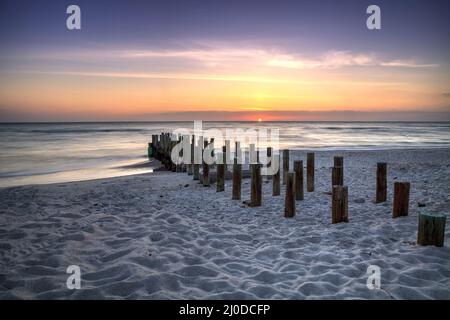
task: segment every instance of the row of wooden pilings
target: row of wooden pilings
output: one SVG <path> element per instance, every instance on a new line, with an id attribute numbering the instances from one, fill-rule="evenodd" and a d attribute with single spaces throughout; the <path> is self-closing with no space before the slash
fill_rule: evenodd
<path id="1" fill-rule="evenodd" d="M 195 180 L 199 180 L 205 187 L 211 185 L 210 173 L 210 165 L 204 162 L 203 155 L 206 148 L 211 145 L 210 152 L 214 153 L 213 149 L 214 139 L 209 140 L 199 137 L 197 147 L 201 146 L 202 164 L 197 164 L 194 157 L 196 143 L 195 136 L 185 138 L 189 139 L 191 159 L 190 163 L 175 164 L 171 158 L 172 149 L 179 143 L 183 137 L 174 138 L 172 133 L 162 133 L 158 135 L 152 135 L 152 141 L 149 145 L 149 155 L 160 161 L 165 168 L 174 172 L 187 172 Z M 289 149 L 282 152 L 282 160 L 283 174 L 282 181 L 285 186 L 285 206 L 284 217 L 289 218 L 294 217 L 296 212 L 296 201 L 304 201 L 304 183 L 303 160 L 293 160 L 293 171 L 290 171 Z M 348 211 L 348 188 L 344 183 L 344 157 L 335 156 L 331 179 L 331 194 L 332 198 L 331 211 L 331 223 L 349 222 Z M 417 243 L 421 245 L 428 245 L 443 246 L 445 232 L 446 216 L 441 214 L 419 213 L 419 221 Z M 249 154 L 250 161 L 249 170 L 251 181 L 251 187 L 250 201 L 245 203 L 252 207 L 262 206 L 262 178 L 259 151 L 255 151 L 255 146 L 251 143 Z M 392 217 L 395 218 L 408 215 L 409 205 L 410 182 L 394 182 Z M 244 176 L 242 168 L 240 142 L 235 142 L 235 156 L 232 162 L 232 200 L 241 200 L 242 180 Z M 227 177 L 227 164 L 229 164 L 230 146 L 230 141 L 226 140 L 221 153 L 216 155 L 222 159 L 216 163 L 216 172 L 215 179 L 217 192 L 225 191 L 225 181 Z M 376 188 L 375 203 L 387 202 L 387 163 L 377 163 L 376 176 Z M 315 154 L 309 151 L 306 157 L 306 192 L 314 192 Z M 272 180 L 272 196 L 279 196 L 281 191 L 280 184 L 280 168 L 267 178 Z M 267 157 L 272 165 L 276 160 L 280 165 L 280 155 L 274 153 L 272 147 L 267 147 Z M 202 166 L 202 172 L 200 175 L 200 166 Z"/>

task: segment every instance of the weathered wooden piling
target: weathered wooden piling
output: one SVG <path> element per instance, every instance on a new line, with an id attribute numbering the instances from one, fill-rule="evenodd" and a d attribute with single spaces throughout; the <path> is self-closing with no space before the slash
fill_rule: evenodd
<path id="1" fill-rule="evenodd" d="M 161 152 L 162 164 L 163 162 L 164 166 L 167 170 L 171 169 L 170 163 L 169 163 L 167 155 L 168 154 L 169 144 L 168 135 L 165 133 L 163 133 L 161 137 L 163 142 L 163 146 Z"/>
<path id="2" fill-rule="evenodd" d="M 386 202 L 387 198 L 387 164 L 385 163 L 377 163 L 377 170 L 376 191 L 376 203 L 379 203 Z"/>
<path id="3" fill-rule="evenodd" d="M 409 211 L 409 201 L 410 183 L 408 182 L 395 182 L 394 185 L 394 198 L 392 215 L 394 219 L 395 218 L 402 216 L 407 216 Z"/>
<path id="4" fill-rule="evenodd" d="M 209 166 L 204 159 L 204 152 L 205 152 L 208 145 L 208 141 L 206 140 L 204 140 L 203 159 L 203 186 L 206 187 L 210 186 L 209 171 Z"/>
<path id="5" fill-rule="evenodd" d="M 158 160 L 161 161 L 161 164 L 164 164 L 163 157 L 164 159 L 164 137 L 162 132 L 159 137 L 158 149 L 157 152 Z"/>
<path id="6" fill-rule="evenodd" d="M 332 224 L 343 222 L 348 222 L 348 187 L 344 186 L 334 185 L 332 191 Z"/>
<path id="7" fill-rule="evenodd" d="M 225 140 L 225 150 L 224 156 L 225 162 L 224 160 L 225 175 L 227 171 L 228 169 L 228 168 L 227 164 L 229 163 L 230 153 L 230 140 Z"/>
<path id="8" fill-rule="evenodd" d="M 193 180 L 199 180 L 199 164 L 195 164 L 194 162 L 193 169 Z"/>
<path id="9" fill-rule="evenodd" d="M 189 148 L 190 146 L 190 161 L 187 165 L 187 171 L 188 175 L 193 175 L 194 160 L 195 142 L 195 137 L 193 134 L 192 137 L 190 141 Z"/>
<path id="10" fill-rule="evenodd" d="M 162 165 L 163 151 L 163 134 L 161 133 L 158 138 L 158 144 L 156 150 L 157 160 L 158 158 L 159 162 L 160 160 Z"/>
<path id="11" fill-rule="evenodd" d="M 232 183 L 233 181 L 232 192 L 232 199 L 235 200 L 239 200 L 241 199 L 241 195 L 242 175 L 242 164 L 238 163 L 238 162 L 237 158 L 235 158 L 233 166 Z"/>
<path id="12" fill-rule="evenodd" d="M 335 156 L 334 159 L 334 165 L 332 169 L 332 187 L 335 185 L 343 186 L 344 184 L 344 158 L 341 156 Z"/>
<path id="13" fill-rule="evenodd" d="M 280 155 L 278 154 L 274 154 L 272 157 L 272 161 L 276 162 L 277 163 L 273 163 L 272 166 L 278 166 L 278 168 L 274 174 L 273 173 L 272 184 L 272 188 L 273 190 L 272 195 L 275 196 L 279 196 L 280 194 L 280 176 L 281 168 L 279 167 L 280 159 Z"/>
<path id="14" fill-rule="evenodd" d="M 189 135 L 184 135 L 183 148 L 183 155 L 182 172 L 187 172 L 190 165 L 190 161 L 191 145 L 190 139 Z"/>
<path id="15" fill-rule="evenodd" d="M 242 155 L 241 150 L 240 143 L 241 142 L 237 141 L 235 143 L 235 149 L 234 162 L 236 162 L 236 159 L 239 164 L 242 164 Z"/>
<path id="16" fill-rule="evenodd" d="M 216 188 L 216 192 L 223 192 L 225 189 L 225 171 L 226 151 L 226 146 L 222 146 L 222 153 L 217 155 L 223 159 L 217 164 L 217 173 Z"/>
<path id="17" fill-rule="evenodd" d="M 152 152 L 153 156 L 155 159 L 160 160 L 159 157 L 159 146 L 158 135 L 152 135 L 152 142 L 153 148 Z"/>
<path id="18" fill-rule="evenodd" d="M 314 180 L 315 166 L 314 161 L 315 161 L 314 157 L 314 153 L 307 153 L 307 191 L 309 192 L 313 192 L 314 190 Z"/>
<path id="19" fill-rule="evenodd" d="M 295 161 L 294 162 L 294 169 L 295 177 L 294 181 L 295 193 L 295 199 L 300 201 L 305 199 L 304 198 L 304 186 L 303 165 L 303 161 L 299 160 Z"/>
<path id="20" fill-rule="evenodd" d="M 341 156 L 335 156 L 334 159 L 334 167 L 344 167 L 344 158 Z"/>
<path id="21" fill-rule="evenodd" d="M 203 136 L 198 137 L 197 146 L 194 148 L 195 150 L 193 173 L 193 180 L 199 180 L 200 178 L 200 163 L 202 163 L 203 153 Z"/>
<path id="22" fill-rule="evenodd" d="M 222 164 L 226 165 L 227 157 L 227 150 L 228 150 L 226 145 L 223 145 L 222 148 L 222 155 L 221 153 Z"/>
<path id="23" fill-rule="evenodd" d="M 154 155 L 154 149 L 155 149 L 153 145 L 153 142 L 149 142 L 151 143 L 148 143 L 148 155 L 149 161 L 153 156 L 154 158 L 155 153 Z"/>
<path id="24" fill-rule="evenodd" d="M 212 158 L 213 157 L 215 156 L 214 145 L 215 138 L 210 138 L 210 149 L 209 147 L 211 154 Z"/>
<path id="25" fill-rule="evenodd" d="M 255 144 L 250 144 L 249 147 L 249 164 L 256 164 L 258 162 L 257 155 L 255 148 Z"/>
<path id="26" fill-rule="evenodd" d="M 338 167 L 334 166 L 332 169 L 332 187 L 336 185 L 343 186 L 344 184 L 344 180 L 343 167 Z"/>
<path id="27" fill-rule="evenodd" d="M 271 147 L 267 147 L 266 155 L 267 157 L 267 163 L 266 165 L 268 169 L 272 164 L 272 156 L 273 148 Z M 272 175 L 268 174 L 267 175 L 267 180 L 271 180 L 272 179 Z"/>
<path id="28" fill-rule="evenodd" d="M 158 156 L 158 160 L 160 160 L 163 165 L 164 163 L 164 150 L 165 144 L 164 137 L 164 133 L 161 133 L 159 137 L 159 141 L 158 145 L 159 147 L 157 152 Z"/>
<path id="29" fill-rule="evenodd" d="M 287 184 L 286 183 L 287 175 L 289 172 L 289 151 L 290 150 L 286 149 L 284 150 L 283 151 L 283 185 Z"/>
<path id="30" fill-rule="evenodd" d="M 172 172 L 176 172 L 177 165 L 172 161 L 172 159 L 171 154 L 174 147 L 176 146 L 177 142 L 176 140 L 172 140 L 171 138 L 170 143 L 170 150 L 168 154 L 170 165 L 171 163 L 171 170 Z"/>
<path id="31" fill-rule="evenodd" d="M 295 201 L 294 192 L 295 194 L 294 185 L 294 173 L 290 173 L 288 172 L 286 176 L 286 184 L 285 205 L 285 211 L 284 216 L 287 218 L 291 218 L 295 216 Z"/>
<path id="32" fill-rule="evenodd" d="M 177 165 L 176 163 L 176 172 L 182 172 L 183 170 L 183 165 L 182 163 L 178 163 Z M 178 144 L 182 143 L 182 141 L 183 137 L 179 135 L 178 140 L 175 145 Z M 183 156 L 183 149 L 181 149 L 178 154 L 178 156 L 184 157 Z"/>
<path id="33" fill-rule="evenodd" d="M 251 176 L 251 193 L 250 206 L 254 207 L 261 206 L 262 198 L 262 184 L 261 169 L 261 165 L 258 163 L 254 164 L 250 164 Z"/>
<path id="34" fill-rule="evenodd" d="M 155 145 L 157 149 L 160 148 L 160 142 L 161 144 L 160 135 L 156 134 L 153 136 L 155 136 L 155 140 L 156 144 Z"/>
<path id="35" fill-rule="evenodd" d="M 164 136 L 164 143 L 163 156 L 163 160 L 165 167 L 167 170 L 171 170 L 171 166 L 169 154 L 171 140 L 170 142 L 170 136 L 166 133 Z"/>
<path id="36" fill-rule="evenodd" d="M 444 246 L 445 228 L 446 222 L 446 216 L 443 214 L 419 213 L 419 222 L 418 229 L 417 244 L 424 246 L 431 245 L 435 246 L 440 247 Z"/>
<path id="37" fill-rule="evenodd" d="M 156 156 L 158 145 L 158 135 L 154 134 L 152 134 L 152 139 L 150 143 L 148 145 L 148 159 L 153 158 L 157 159 L 157 154 Z"/>
<path id="38" fill-rule="evenodd" d="M 173 165 L 171 157 L 171 152 L 173 144 L 172 138 L 172 134 L 167 134 L 167 147 L 165 153 L 166 162 L 168 170 L 173 170 Z"/>
<path id="39" fill-rule="evenodd" d="M 163 156 L 166 169 L 171 170 L 171 165 L 170 161 L 169 152 L 171 146 L 171 142 L 169 134 L 165 135 L 165 144 L 163 152 L 164 152 Z"/>

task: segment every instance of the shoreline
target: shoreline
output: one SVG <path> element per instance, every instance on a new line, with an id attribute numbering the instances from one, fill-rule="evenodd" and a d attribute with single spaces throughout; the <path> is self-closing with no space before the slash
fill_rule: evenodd
<path id="1" fill-rule="evenodd" d="M 185 173 L 162 171 L 152 173 L 93 180 L 42 185 L 32 185 L 0 189 L 2 205 L 0 218 L 0 299 L 293 299 L 450 299 L 450 228 L 447 228 L 444 247 L 416 246 L 417 216 L 421 210 L 444 213 L 449 216 L 450 206 L 448 178 L 450 174 L 450 148 L 433 150 L 347 151 L 316 151 L 316 192 L 305 192 L 305 200 L 296 202 L 297 214 L 293 219 L 284 219 L 284 185 L 278 197 L 271 197 L 271 185 L 264 177 L 262 207 L 253 208 L 242 203 L 250 197 L 249 179 L 242 182 L 242 201 L 231 200 L 231 181 L 226 181 L 225 192 L 216 193 L 215 186 L 205 188 Z M 344 156 L 345 170 L 344 182 L 349 188 L 349 222 L 332 225 L 329 194 L 333 155 Z M 391 219 L 393 181 L 411 181 L 410 212 L 407 217 Z M 380 204 L 373 204 L 375 188 L 375 164 L 385 160 L 388 164 L 388 202 Z M 67 266 L 76 264 L 81 268 L 81 290 L 69 290 L 65 287 Z M 366 286 L 368 265 L 378 265 L 381 270 L 381 290 L 369 290 Z M 291 169 L 293 160 L 305 160 L 306 150 L 291 151 Z M 424 208 L 417 207 L 419 202 L 425 204 Z"/>
<path id="2" fill-rule="evenodd" d="M 0 190 L 9 188 L 13 188 L 31 186 L 51 185 L 58 184 L 63 184 L 81 182 L 114 179 L 124 177 L 130 177 L 151 174 L 161 171 L 166 171 L 160 167 L 162 166 L 157 167 L 159 161 L 153 158 L 150 160 L 140 161 L 129 165 L 113 166 L 108 169 L 120 169 L 124 170 L 129 169 L 153 169 L 153 172 L 136 173 L 119 175 L 115 175 L 110 177 L 76 180 L 59 182 L 28 184 L 9 186 L 0 186 Z M 294 154 L 305 154 L 308 152 L 313 152 L 318 154 L 327 153 L 331 153 L 330 157 L 340 154 L 363 153 L 396 152 L 407 151 L 409 152 L 414 151 L 439 151 L 448 150 L 450 153 L 450 146 L 437 147 L 433 146 L 434 147 L 422 147 L 424 148 L 413 147 L 409 148 L 405 147 L 380 149 L 344 149 L 322 150 L 319 148 L 290 149 L 290 152 Z M 61 171 L 58 173 L 62 173 L 65 171 Z"/>

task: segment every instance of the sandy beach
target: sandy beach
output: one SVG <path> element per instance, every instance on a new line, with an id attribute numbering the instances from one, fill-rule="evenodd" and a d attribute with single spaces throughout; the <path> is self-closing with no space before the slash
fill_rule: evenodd
<path id="1" fill-rule="evenodd" d="M 250 180 L 243 180 L 242 201 L 231 201 L 231 181 L 226 181 L 226 192 L 216 193 L 215 186 L 204 187 L 185 173 L 158 171 L 146 174 L 78 182 L 4 188 L 0 190 L 0 299 L 288 299 L 450 299 L 450 228 L 447 227 L 444 248 L 416 245 L 418 214 L 422 210 L 450 215 L 450 149 L 351 151 L 316 151 L 316 190 L 310 193 L 305 191 L 305 201 L 296 201 L 296 216 L 292 219 L 284 219 L 284 186 L 279 197 L 271 196 L 272 184 L 263 178 L 263 206 L 251 209 L 242 202 L 250 198 Z M 349 223 L 331 224 L 331 198 L 329 194 L 332 162 L 335 155 L 345 156 L 345 184 L 349 189 Z M 391 219 L 393 181 L 409 181 L 411 185 L 409 216 Z M 388 162 L 388 202 L 381 204 L 374 204 L 376 162 Z M 69 290 L 66 286 L 68 265 L 78 265 L 81 269 L 81 290 Z M 378 265 L 381 270 L 381 290 L 369 290 L 366 285 L 368 265 Z M 291 151 L 291 169 L 293 160 L 306 160 L 306 151 Z"/>

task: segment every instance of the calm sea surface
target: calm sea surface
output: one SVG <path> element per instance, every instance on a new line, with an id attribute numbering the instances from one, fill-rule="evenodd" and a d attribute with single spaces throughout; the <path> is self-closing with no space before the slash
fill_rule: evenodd
<path id="1" fill-rule="evenodd" d="M 147 159 L 147 144 L 151 138 L 151 134 L 182 128 L 193 129 L 193 122 L 125 122 L 123 123 L 68 123 L 0 124 L 0 187 L 84 180 L 149 172 L 151 168 L 135 168 L 127 166 L 143 162 Z M 232 129 L 256 129 L 260 128 L 279 129 L 280 135 L 280 148 L 329 150 L 410 148 L 417 147 L 450 147 L 450 123 L 342 122 L 203 122 L 203 128 Z"/>

